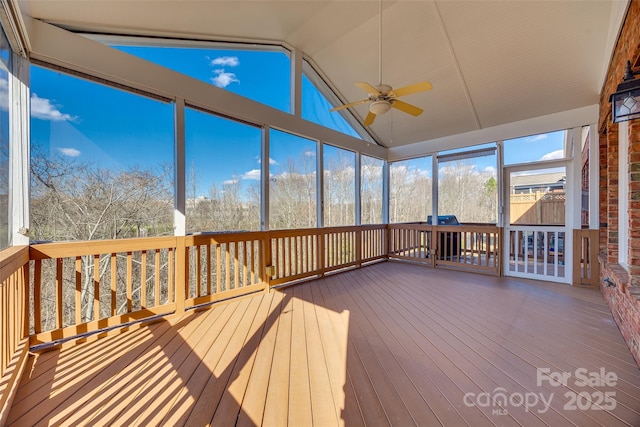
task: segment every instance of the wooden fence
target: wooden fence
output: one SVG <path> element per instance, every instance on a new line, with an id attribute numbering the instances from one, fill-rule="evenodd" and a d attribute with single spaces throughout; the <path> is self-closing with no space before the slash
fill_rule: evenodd
<path id="1" fill-rule="evenodd" d="M 518 225 L 545 224 L 556 224 L 560 225 L 565 223 L 565 208 L 566 196 L 564 192 L 551 193 L 547 192 L 535 192 L 537 193 L 514 194 L 510 194 L 510 223 Z"/>

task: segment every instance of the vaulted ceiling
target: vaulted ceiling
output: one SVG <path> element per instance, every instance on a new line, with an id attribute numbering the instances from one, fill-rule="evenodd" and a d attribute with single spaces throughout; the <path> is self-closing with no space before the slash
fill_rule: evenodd
<path id="1" fill-rule="evenodd" d="M 425 110 L 421 116 L 413 117 L 395 110 L 378 118 L 370 129 L 384 145 L 392 147 L 440 138 L 597 104 L 610 55 L 627 1 L 476 1 L 384 0 L 382 4 L 382 73 L 384 82 L 396 88 L 426 80 L 433 84 L 432 91 L 407 96 L 402 99 Z M 283 42 L 307 55 L 336 90 L 344 102 L 356 101 L 366 96 L 354 83 L 362 81 L 377 84 L 379 69 L 379 1 L 132 1 L 98 0 L 88 1 L 22 0 L 19 4 L 23 14 L 71 29 L 218 40 Z M 367 105 L 359 105 L 352 110 L 361 121 L 367 114 Z"/>

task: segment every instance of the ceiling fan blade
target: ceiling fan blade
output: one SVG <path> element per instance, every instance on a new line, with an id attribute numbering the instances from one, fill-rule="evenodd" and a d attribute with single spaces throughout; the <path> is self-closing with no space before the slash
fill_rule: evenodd
<path id="1" fill-rule="evenodd" d="M 402 101 L 396 99 L 391 102 L 392 107 L 409 114 L 415 116 L 419 116 L 423 111 L 423 110 L 417 107 Z"/>
<path id="2" fill-rule="evenodd" d="M 369 99 L 364 99 L 366 100 L 362 100 L 354 102 L 340 106 L 336 107 L 331 109 L 330 112 L 332 112 L 340 110 L 354 106 L 362 104 L 369 102 Z"/>
<path id="3" fill-rule="evenodd" d="M 381 92 L 373 86 L 368 83 L 364 82 L 357 82 L 359 83 L 355 83 L 355 84 L 366 92 L 370 94 L 374 94 L 378 95 L 382 93 Z"/>
<path id="4" fill-rule="evenodd" d="M 432 89 L 431 83 L 424 81 L 426 82 L 422 82 L 406 86 L 398 89 L 395 89 L 391 92 L 397 97 L 399 97 L 407 95 L 425 91 Z"/>
<path id="5" fill-rule="evenodd" d="M 363 124 L 365 125 L 363 126 L 368 126 L 372 125 L 376 117 L 375 113 L 369 112 L 366 117 Z"/>

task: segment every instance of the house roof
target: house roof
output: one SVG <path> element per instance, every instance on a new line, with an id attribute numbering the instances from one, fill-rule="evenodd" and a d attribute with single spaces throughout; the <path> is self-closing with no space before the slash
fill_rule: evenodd
<path id="1" fill-rule="evenodd" d="M 627 6 L 627 1 L 522 1 L 512 2 L 480 1 L 382 1 L 382 34 L 378 1 L 119 1 L 105 0 L 83 1 L 19 0 L 19 6 L 25 15 L 74 30 L 247 42 L 264 41 L 282 43 L 303 53 L 336 91 L 343 102 L 352 102 L 367 97 L 354 82 L 379 83 L 378 39 L 381 34 L 383 81 L 396 88 L 426 80 L 434 84 L 431 91 L 407 96 L 402 99 L 425 110 L 421 116 L 413 117 L 395 110 L 377 118 L 370 131 L 382 145 L 395 148 L 419 144 L 422 151 L 434 140 L 446 145 L 456 144 L 447 139 L 457 135 L 475 135 L 478 142 L 486 142 L 501 134 L 486 131 L 516 123 L 575 110 L 567 127 L 597 121 L 597 104 L 612 49 Z M 522 126 L 510 131 L 513 137 L 530 132 L 536 128 Z M 351 110 L 362 121 L 368 110 L 365 104 Z M 566 126 L 561 120 L 545 126 Z"/>
<path id="2" fill-rule="evenodd" d="M 511 187 L 545 186 L 546 186 L 558 183 L 566 178 L 566 172 L 555 172 L 553 173 L 532 174 L 524 175 L 515 175 L 511 177 L 510 182 Z"/>

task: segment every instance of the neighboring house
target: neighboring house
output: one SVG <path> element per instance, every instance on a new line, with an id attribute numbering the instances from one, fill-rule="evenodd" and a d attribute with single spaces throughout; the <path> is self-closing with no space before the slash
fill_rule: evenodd
<path id="1" fill-rule="evenodd" d="M 550 173 L 530 175 L 517 175 L 511 177 L 511 194 L 531 194 L 535 193 L 564 192 L 566 177 L 564 172 L 556 172 L 554 173 Z"/>

